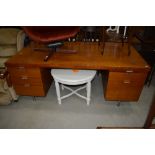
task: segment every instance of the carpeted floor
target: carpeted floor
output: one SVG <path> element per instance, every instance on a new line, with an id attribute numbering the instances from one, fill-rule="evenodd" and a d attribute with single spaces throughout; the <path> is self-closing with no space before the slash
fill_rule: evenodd
<path id="1" fill-rule="evenodd" d="M 46 97 L 37 97 L 34 99 L 33 97 L 23 96 L 20 97 L 18 102 L 14 102 L 8 106 L 0 106 L 0 128 L 19 128 L 19 129 L 23 128 L 27 129 L 28 128 L 40 129 L 44 128 L 59 129 L 63 128 L 70 129 L 94 129 L 99 126 L 110 127 L 143 127 L 149 108 L 153 95 L 155 88 L 155 77 L 149 88 L 145 85 L 138 102 L 123 102 L 118 108 L 117 102 L 113 101 L 105 101 L 103 96 L 103 92 L 102 83 L 101 77 L 96 76 L 92 83 L 92 94 L 90 107 L 86 105 L 86 101 L 74 95 L 70 97 L 63 100 L 62 105 L 58 105 L 56 96 L 54 82 L 51 86 Z M 63 93 L 67 93 L 66 89 Z M 82 94 L 86 94 L 83 90 Z"/>

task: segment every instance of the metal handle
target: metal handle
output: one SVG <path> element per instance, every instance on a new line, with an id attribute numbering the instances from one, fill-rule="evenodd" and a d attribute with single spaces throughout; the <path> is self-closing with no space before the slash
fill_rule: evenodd
<path id="1" fill-rule="evenodd" d="M 18 66 L 20 67 L 17 67 L 17 69 L 24 69 L 26 68 L 22 66 Z"/>
<path id="2" fill-rule="evenodd" d="M 129 80 L 124 80 L 123 83 L 126 84 L 130 84 L 132 82 Z"/>
<path id="3" fill-rule="evenodd" d="M 22 76 L 21 79 L 23 80 L 27 80 L 29 78 L 26 76 Z"/>
<path id="4" fill-rule="evenodd" d="M 126 70 L 127 73 L 133 73 L 133 70 Z"/>

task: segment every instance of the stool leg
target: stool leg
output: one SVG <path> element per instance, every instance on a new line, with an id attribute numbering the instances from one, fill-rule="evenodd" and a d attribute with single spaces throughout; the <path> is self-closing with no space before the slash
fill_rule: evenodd
<path id="1" fill-rule="evenodd" d="M 64 90 L 64 87 L 62 83 L 61 86 L 62 90 Z"/>
<path id="2" fill-rule="evenodd" d="M 91 90 L 91 82 L 88 82 L 87 85 L 87 90 L 86 88 L 87 92 L 87 105 L 91 104 L 90 103 Z"/>
<path id="3" fill-rule="evenodd" d="M 60 104 L 61 104 L 60 91 L 59 83 L 56 81 L 55 82 L 56 92 L 59 105 Z"/>

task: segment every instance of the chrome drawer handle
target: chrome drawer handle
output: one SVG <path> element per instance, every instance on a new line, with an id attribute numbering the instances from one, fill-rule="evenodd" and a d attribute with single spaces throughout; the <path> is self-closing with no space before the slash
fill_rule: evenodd
<path id="1" fill-rule="evenodd" d="M 133 73 L 133 70 L 126 70 L 127 73 Z"/>
<path id="2" fill-rule="evenodd" d="M 126 84 L 130 84 L 132 82 L 128 80 L 124 80 L 123 83 Z"/>
<path id="3" fill-rule="evenodd" d="M 20 70 L 21 68 L 21 70 L 26 68 L 22 66 L 20 66 L 16 68 Z"/>
<path id="4" fill-rule="evenodd" d="M 29 78 L 26 76 L 21 77 L 22 80 L 27 80 Z"/>

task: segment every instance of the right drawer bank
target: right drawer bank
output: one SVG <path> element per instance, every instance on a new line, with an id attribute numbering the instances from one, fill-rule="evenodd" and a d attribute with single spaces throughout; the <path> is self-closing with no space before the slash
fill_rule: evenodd
<path id="1" fill-rule="evenodd" d="M 147 72 L 141 73 L 143 72 L 139 72 L 127 71 L 125 72 L 109 72 L 107 85 L 105 91 L 105 99 L 108 100 L 126 101 L 137 101 L 139 99 L 141 92 L 143 88 L 144 83 L 147 76 Z"/>

